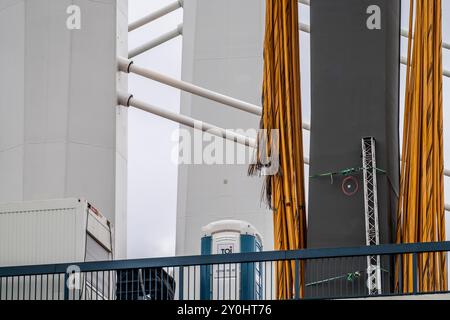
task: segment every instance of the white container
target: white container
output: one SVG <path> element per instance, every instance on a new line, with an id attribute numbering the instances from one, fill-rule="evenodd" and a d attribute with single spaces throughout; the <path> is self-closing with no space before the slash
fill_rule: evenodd
<path id="1" fill-rule="evenodd" d="M 92 206 L 85 200 L 73 198 L 64 199 L 7 203 L 0 204 L 0 266 L 10 266 L 44 264 L 82 262 L 86 261 L 109 260 L 113 259 L 113 232 L 111 224 Z"/>

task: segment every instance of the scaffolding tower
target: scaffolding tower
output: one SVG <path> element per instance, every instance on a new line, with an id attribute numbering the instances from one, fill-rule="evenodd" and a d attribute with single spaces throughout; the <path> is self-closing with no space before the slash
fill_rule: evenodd
<path id="1" fill-rule="evenodd" d="M 362 139 L 362 155 L 363 169 L 364 191 L 365 222 L 366 226 L 366 246 L 379 245 L 379 229 L 378 214 L 377 191 L 377 170 L 376 163 L 375 140 L 373 137 L 366 137 Z M 381 276 L 380 255 L 374 255 L 372 256 L 367 256 L 367 273 L 368 275 L 367 284 L 369 295 L 374 295 L 381 294 Z"/>

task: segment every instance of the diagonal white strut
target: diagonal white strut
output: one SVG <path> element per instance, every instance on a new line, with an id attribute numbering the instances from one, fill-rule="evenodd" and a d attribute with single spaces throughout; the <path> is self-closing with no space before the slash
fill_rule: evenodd
<path id="1" fill-rule="evenodd" d="M 149 14 L 132 23 L 128 26 L 128 31 L 130 32 L 145 25 L 154 21 L 182 7 L 183 7 L 183 0 L 177 0 L 160 9 Z"/>
<path id="2" fill-rule="evenodd" d="M 119 71 L 136 74 L 146 78 L 190 93 L 237 109 L 260 116 L 262 115 L 262 107 L 231 97 L 225 95 L 184 81 L 175 79 L 146 68 L 141 67 L 137 65 L 131 60 L 120 57 L 118 57 L 118 65 Z M 310 125 L 303 122 L 302 126 L 304 130 L 310 130 Z"/>
<path id="3" fill-rule="evenodd" d="M 136 65 L 132 60 L 118 57 L 118 70 L 127 73 L 134 73 L 141 76 L 178 89 L 212 100 L 243 111 L 257 115 L 262 115 L 262 108 L 256 105 L 233 98 L 192 84 L 184 81 L 178 80 L 148 69 Z M 302 128 L 308 132 L 311 128 L 309 123 L 302 123 Z M 444 169 L 444 176 L 450 177 L 450 169 Z M 447 205 L 445 210 L 450 211 L 450 205 Z M 305 28 L 309 26 L 304 26 Z"/>
<path id="4" fill-rule="evenodd" d="M 160 45 L 164 43 L 181 35 L 182 35 L 183 31 L 183 24 L 180 24 L 174 29 L 148 42 L 143 44 L 142 45 L 131 50 L 130 50 L 128 54 L 129 58 L 133 58 L 139 55 Z"/>
<path id="5" fill-rule="evenodd" d="M 137 65 L 131 60 L 118 57 L 119 70 L 128 73 L 133 73 L 141 76 L 164 84 L 217 102 L 230 106 L 243 111 L 257 115 L 262 115 L 262 108 L 258 106 L 212 91 L 190 83 L 172 78 L 149 69 L 144 68 Z"/>
<path id="6" fill-rule="evenodd" d="M 131 106 L 144 111 L 161 117 L 187 126 L 196 129 L 209 133 L 222 138 L 230 140 L 249 147 L 256 148 L 256 139 L 235 133 L 230 130 L 227 130 L 205 122 L 200 121 L 184 115 L 171 112 L 159 107 L 154 106 L 141 100 L 135 99 L 132 95 L 128 94 L 118 93 L 118 104 L 128 107 Z"/>
<path id="7" fill-rule="evenodd" d="M 257 141 L 253 138 L 235 133 L 231 130 L 224 129 L 219 127 L 190 117 L 185 115 L 175 113 L 134 98 L 132 94 L 118 92 L 118 104 L 127 107 L 133 107 L 141 110 L 161 117 L 187 126 L 197 130 L 200 130 L 219 137 L 253 148 L 257 148 Z M 305 156 L 304 161 L 305 164 L 309 164 L 309 159 Z"/>

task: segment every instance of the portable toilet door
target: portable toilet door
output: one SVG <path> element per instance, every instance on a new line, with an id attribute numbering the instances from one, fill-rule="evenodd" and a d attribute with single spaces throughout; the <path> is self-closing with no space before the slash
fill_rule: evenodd
<path id="1" fill-rule="evenodd" d="M 203 300 L 258 300 L 262 298 L 263 286 L 262 262 L 253 262 L 251 263 L 236 263 L 207 266 L 201 266 L 200 271 L 200 298 Z M 204 235 L 201 240 L 201 255 L 222 254 L 228 254 L 263 251 L 261 236 L 253 226 L 245 221 L 231 220 L 224 220 L 210 223 L 202 229 Z"/>

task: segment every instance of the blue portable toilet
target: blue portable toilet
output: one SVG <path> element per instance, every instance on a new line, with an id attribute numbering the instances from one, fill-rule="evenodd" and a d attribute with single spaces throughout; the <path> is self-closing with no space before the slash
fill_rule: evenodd
<path id="1" fill-rule="evenodd" d="M 201 266 L 200 277 L 200 296 L 202 300 L 258 300 L 262 298 L 263 288 L 262 262 L 251 262 L 253 263 L 231 264 L 208 266 Z M 236 220 L 221 220 L 209 224 L 202 228 L 203 236 L 201 240 L 201 255 L 222 254 L 245 253 L 262 251 L 262 240 L 261 236 L 253 226 L 248 222 Z"/>

